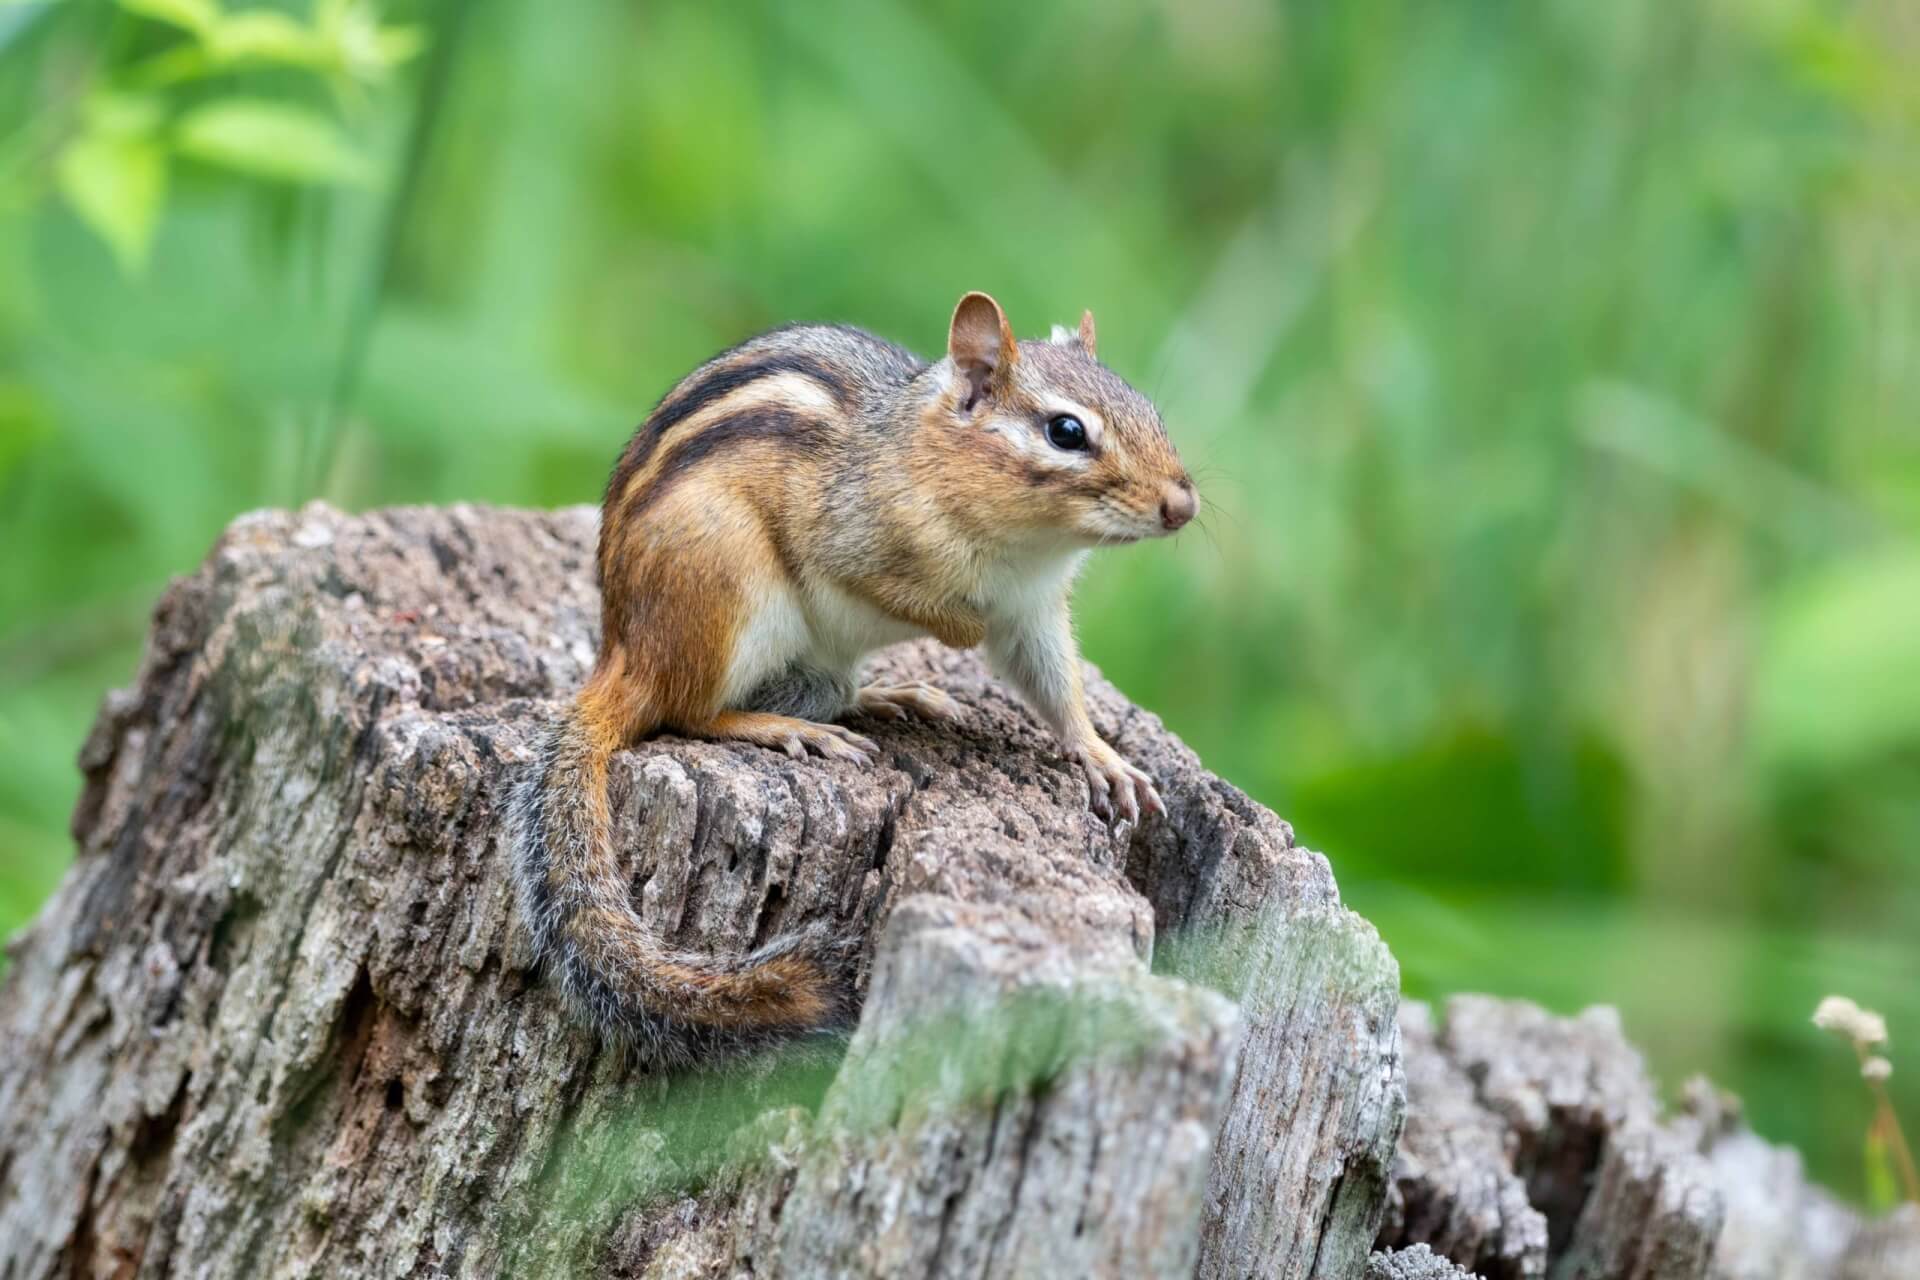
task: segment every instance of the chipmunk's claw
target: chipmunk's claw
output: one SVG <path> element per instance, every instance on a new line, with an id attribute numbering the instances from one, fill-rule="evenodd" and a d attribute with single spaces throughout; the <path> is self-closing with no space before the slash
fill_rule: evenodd
<path id="1" fill-rule="evenodd" d="M 1089 784 L 1091 810 L 1110 824 L 1122 821 L 1137 824 L 1144 813 L 1165 815 L 1165 806 L 1151 778 L 1143 771 L 1132 765 L 1103 743 L 1099 749 L 1083 748 L 1074 754 Z"/>

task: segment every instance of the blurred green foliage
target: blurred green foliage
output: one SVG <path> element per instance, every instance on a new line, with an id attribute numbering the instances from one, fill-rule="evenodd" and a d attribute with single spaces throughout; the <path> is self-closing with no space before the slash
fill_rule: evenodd
<path id="1" fill-rule="evenodd" d="M 1902 1109 L 1920 1116 L 1920 1064 L 1900 1049 L 1920 1028 L 1920 85 L 1920 29 L 1897 0 L 1493 0 L 1470 4 L 1237 0 L 741 3 L 227 3 L 204 0 L 0 4 L 0 929 L 26 920 L 66 865 L 75 753 L 101 691 L 130 677 L 152 599 L 243 508 L 300 502 L 589 501 L 632 423 L 691 364 L 753 330 L 794 318 L 853 321 L 933 353 L 960 292 L 991 289 L 1027 333 L 1094 308 L 1107 360 L 1159 400 L 1208 502 L 1204 531 L 1099 561 L 1078 605 L 1088 654 L 1224 773 L 1291 818 L 1394 947 L 1412 995 L 1480 988 L 1572 1007 L 1614 1001 L 1668 1083 L 1701 1069 L 1744 1095 L 1761 1130 L 1804 1147 L 1822 1176 L 1858 1195 L 1867 1095 L 1805 1019 L 1819 995 L 1840 990 L 1889 1015 Z"/>

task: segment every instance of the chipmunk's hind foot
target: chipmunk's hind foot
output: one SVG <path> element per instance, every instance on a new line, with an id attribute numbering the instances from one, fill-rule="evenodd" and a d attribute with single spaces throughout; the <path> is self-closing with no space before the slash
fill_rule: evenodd
<path id="1" fill-rule="evenodd" d="M 840 726 L 769 713 L 735 711 L 722 713 L 696 734 L 702 738 L 743 741 L 784 752 L 796 759 L 805 759 L 810 751 L 828 759 L 864 764 L 872 762 L 879 755 L 879 748 L 871 739 Z"/>
<path id="2" fill-rule="evenodd" d="M 855 709 L 860 713 L 884 719 L 899 720 L 916 715 L 936 722 L 946 722 L 958 719 L 960 712 L 959 704 L 944 691 L 923 682 L 897 685 L 869 685 L 859 690 L 854 702 Z"/>

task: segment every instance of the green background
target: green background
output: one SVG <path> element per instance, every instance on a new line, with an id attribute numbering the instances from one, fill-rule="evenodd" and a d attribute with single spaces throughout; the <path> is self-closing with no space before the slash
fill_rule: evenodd
<path id="1" fill-rule="evenodd" d="M 238 512 L 263 505 L 592 501 L 625 434 L 681 372 L 753 330 L 798 318 L 855 322 L 934 354 L 961 291 L 992 290 L 1026 334 L 1095 310 L 1105 359 L 1159 401 L 1208 503 L 1202 529 L 1098 560 L 1077 603 L 1087 654 L 1225 775 L 1289 818 L 1392 945 L 1414 996 L 1477 988 L 1572 1008 L 1611 1001 L 1670 1088 L 1698 1071 L 1743 1094 L 1762 1133 L 1803 1146 L 1820 1176 L 1861 1197 L 1867 1100 L 1845 1052 L 1806 1023 L 1817 997 L 1838 990 L 1888 1014 L 1901 1109 L 1920 1118 L 1920 804 L 1920 22 L 1897 0 L 1463 0 L 700 3 L 403 3 L 382 14 L 332 0 L 250 9 L 283 17 L 242 30 L 205 0 L 24 4 L 0 5 L 0 930 L 26 921 L 67 864 L 76 752 L 102 691 L 131 677 L 151 603 Z"/>

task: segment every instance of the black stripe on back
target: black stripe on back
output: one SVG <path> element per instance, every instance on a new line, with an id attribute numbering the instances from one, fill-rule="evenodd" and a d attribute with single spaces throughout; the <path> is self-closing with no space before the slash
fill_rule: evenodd
<path id="1" fill-rule="evenodd" d="M 772 440 L 793 451 L 812 453 L 824 449 L 828 436 L 827 424 L 784 408 L 751 408 L 718 420 L 699 433 L 672 446 L 649 482 L 621 507 L 620 518 L 623 522 L 635 520 L 688 472 L 716 452 L 760 440 Z"/>
<path id="2" fill-rule="evenodd" d="M 774 354 L 740 364 L 722 365 L 671 393 L 641 426 L 621 456 L 610 477 L 602 506 L 609 506 L 623 492 L 633 476 L 643 469 L 667 433 L 682 421 L 733 392 L 759 380 L 787 372 L 798 373 L 822 384 L 844 408 L 849 398 L 849 388 L 838 372 L 818 359 L 804 353 L 792 352 Z"/>

